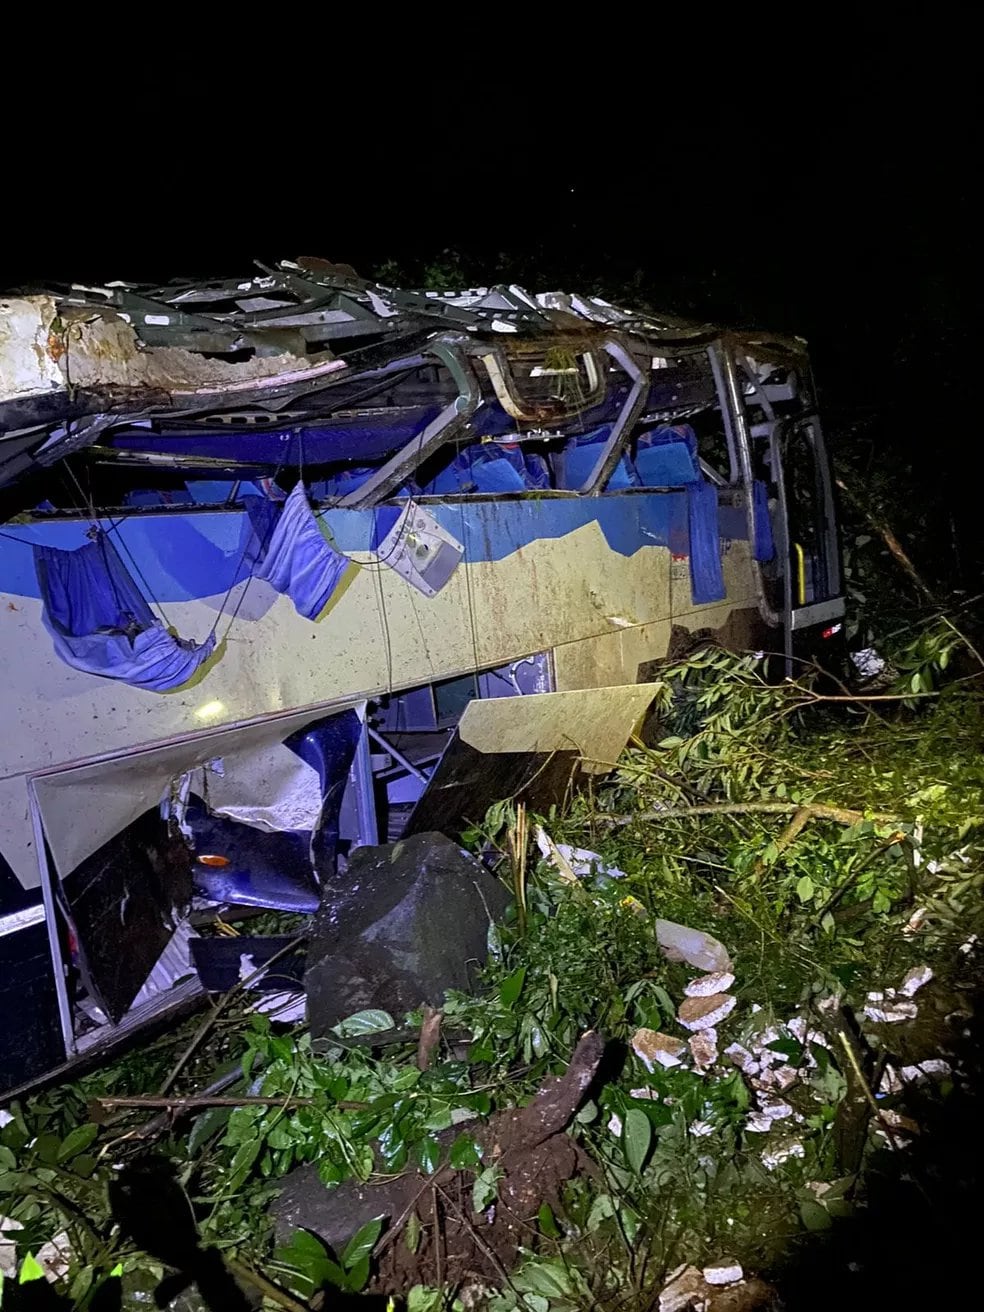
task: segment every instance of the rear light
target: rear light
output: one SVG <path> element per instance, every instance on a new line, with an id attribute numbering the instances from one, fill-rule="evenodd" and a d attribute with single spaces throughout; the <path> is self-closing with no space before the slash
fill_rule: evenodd
<path id="1" fill-rule="evenodd" d="M 230 865 L 229 859 L 221 855 L 208 854 L 206 855 L 199 855 L 197 858 L 198 863 L 210 867 L 226 867 Z"/>
<path id="2" fill-rule="evenodd" d="M 841 622 L 822 630 L 821 638 L 825 640 L 831 639 L 841 631 L 842 627 Z"/>

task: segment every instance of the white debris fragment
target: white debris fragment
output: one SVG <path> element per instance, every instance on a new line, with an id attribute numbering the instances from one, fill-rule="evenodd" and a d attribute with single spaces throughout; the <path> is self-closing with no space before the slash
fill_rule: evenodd
<path id="1" fill-rule="evenodd" d="M 613 1113 L 609 1119 L 607 1127 L 610 1133 L 617 1138 L 622 1136 L 623 1129 L 623 1123 L 621 1118 L 617 1113 Z"/>
<path id="2" fill-rule="evenodd" d="M 718 1052 L 717 1033 L 715 1029 L 709 1028 L 693 1034 L 689 1041 L 689 1047 L 697 1069 L 701 1071 L 705 1070 L 716 1062 L 718 1058 Z"/>
<path id="3" fill-rule="evenodd" d="M 687 997 L 680 1005 L 677 1016 L 679 1023 L 689 1030 L 704 1030 L 714 1028 L 729 1015 L 736 1005 L 738 999 L 733 995 L 723 993 L 702 997 Z"/>
<path id="4" fill-rule="evenodd" d="M 751 1113 L 746 1120 L 746 1129 L 756 1133 L 763 1133 L 768 1132 L 776 1121 L 787 1119 L 795 1116 L 793 1107 L 782 1100 L 774 1098 L 761 1092 L 758 1096 L 759 1109 Z"/>
<path id="5" fill-rule="evenodd" d="M 667 1068 L 681 1065 L 681 1056 L 686 1052 L 686 1045 L 675 1037 L 645 1028 L 639 1028 L 632 1037 L 631 1044 L 634 1053 L 651 1073 L 656 1064 Z"/>
<path id="6" fill-rule="evenodd" d="M 40 1247 L 34 1256 L 48 1281 L 59 1281 L 65 1278 L 70 1268 L 72 1259 L 72 1250 L 68 1234 L 64 1230 Z"/>
<path id="7" fill-rule="evenodd" d="M 817 1009 L 824 1014 L 830 1014 L 834 1013 L 840 1009 L 842 1003 L 842 999 L 841 995 L 835 993 L 826 996 L 817 1002 Z"/>
<path id="8" fill-rule="evenodd" d="M 536 842 L 542 856 L 552 864 L 560 877 L 565 882 L 571 884 L 577 884 L 577 878 L 570 864 L 550 837 L 540 825 L 536 827 Z"/>
<path id="9" fill-rule="evenodd" d="M 740 1070 L 747 1075 L 752 1076 L 758 1074 L 761 1068 L 760 1063 L 749 1049 L 735 1041 L 724 1050 L 724 1055 Z"/>
<path id="10" fill-rule="evenodd" d="M 978 936 L 974 933 L 962 944 L 960 946 L 958 950 L 965 955 L 969 955 L 973 950 L 978 940 Z"/>
<path id="11" fill-rule="evenodd" d="M 743 1267 L 734 1260 L 720 1260 L 703 1268 L 703 1276 L 706 1282 L 713 1286 L 721 1286 L 735 1283 L 742 1280 L 744 1276 Z"/>
<path id="12" fill-rule="evenodd" d="M 306 995 L 301 991 L 286 991 L 265 992 L 248 1010 L 255 1013 L 267 1014 L 280 1023 L 293 1023 L 304 1020 L 306 1015 Z"/>
<path id="13" fill-rule="evenodd" d="M 773 1069 L 763 1070 L 760 1076 L 754 1081 L 757 1087 L 765 1089 L 777 1089 L 781 1092 L 789 1088 L 797 1081 L 799 1074 L 798 1069 L 786 1063 Z"/>
<path id="14" fill-rule="evenodd" d="M 879 1086 L 879 1092 L 881 1096 L 893 1095 L 902 1091 L 903 1083 L 900 1073 L 895 1067 L 889 1064 L 884 1071 Z"/>
<path id="15" fill-rule="evenodd" d="M 805 1158 L 805 1150 L 803 1144 L 798 1140 L 786 1140 L 770 1148 L 766 1148 L 761 1155 L 761 1161 L 767 1170 L 774 1170 L 788 1160 L 795 1158 Z"/>
<path id="16" fill-rule="evenodd" d="M 4 1127 L 12 1122 L 14 1118 L 12 1114 L 5 1108 L 0 1108 L 0 1128 Z"/>
<path id="17" fill-rule="evenodd" d="M 657 941 L 667 957 L 674 961 L 683 961 L 705 972 L 729 972 L 732 966 L 727 949 L 714 936 L 668 920 L 656 919 L 653 926 Z"/>
<path id="18" fill-rule="evenodd" d="M 901 1078 L 907 1083 L 916 1083 L 935 1078 L 946 1079 L 952 1076 L 952 1069 L 949 1063 L 942 1059 L 928 1059 L 920 1063 L 904 1066 L 901 1071 Z"/>
<path id="19" fill-rule="evenodd" d="M 906 935 L 911 935 L 918 932 L 922 927 L 928 915 L 928 908 L 924 907 L 920 907 L 915 910 L 904 927 L 902 932 Z"/>
<path id="20" fill-rule="evenodd" d="M 790 1019 L 785 1028 L 805 1047 L 814 1044 L 827 1048 L 829 1045 L 822 1031 L 809 1027 L 806 1018 L 799 1015 Z"/>
<path id="21" fill-rule="evenodd" d="M 685 995 L 689 997 L 705 997 L 717 993 L 724 993 L 735 983 L 735 977 L 732 973 L 722 972 L 714 972 L 701 976 L 689 982 L 684 989 Z"/>
<path id="22" fill-rule="evenodd" d="M 928 964 L 911 969 L 905 976 L 899 990 L 900 994 L 909 998 L 913 997 L 915 993 L 933 978 L 934 973 Z"/>
<path id="23" fill-rule="evenodd" d="M 849 653 L 851 660 L 855 666 L 861 679 L 865 681 L 876 678 L 886 670 L 886 661 L 873 646 Z"/>
<path id="24" fill-rule="evenodd" d="M 0 1276 L 11 1278 L 16 1275 L 17 1267 L 16 1241 L 8 1236 L 13 1232 L 24 1230 L 22 1223 L 14 1219 L 3 1216 L 0 1220 L 0 1241 Z"/>
<path id="25" fill-rule="evenodd" d="M 694 1120 L 689 1127 L 689 1133 L 695 1137 L 706 1137 L 712 1134 L 714 1129 L 713 1125 L 708 1122 L 701 1120 Z"/>
<path id="26" fill-rule="evenodd" d="M 885 1109 L 880 1112 L 879 1119 L 874 1125 L 876 1135 L 892 1144 L 896 1141 L 901 1144 L 906 1143 L 912 1138 L 919 1135 L 921 1131 L 918 1123 L 901 1113 L 891 1109 Z"/>
<path id="27" fill-rule="evenodd" d="M 906 1065 L 899 1069 L 890 1064 L 885 1069 L 879 1087 L 879 1092 L 883 1095 L 895 1094 L 901 1092 L 905 1085 L 925 1083 L 933 1079 L 946 1079 L 951 1077 L 952 1069 L 949 1063 L 943 1059 L 931 1058 L 917 1064 Z"/>
<path id="28" fill-rule="evenodd" d="M 745 1129 L 748 1132 L 758 1134 L 765 1134 L 770 1132 L 772 1128 L 772 1120 L 759 1111 L 751 1112 L 746 1118 Z"/>
<path id="29" fill-rule="evenodd" d="M 895 990 L 889 990 L 887 995 L 880 993 L 868 993 L 863 1015 L 869 1020 L 875 1023 L 897 1023 L 915 1018 L 919 1012 L 915 1003 L 908 1001 L 901 1001 L 891 997 Z"/>
<path id="30" fill-rule="evenodd" d="M 625 878 L 625 872 L 606 863 L 598 853 L 585 849 L 572 847 L 567 844 L 555 844 L 542 827 L 538 826 L 536 830 L 536 839 L 538 848 L 542 856 L 556 866 L 562 877 L 572 875 L 581 878 L 591 875 L 593 871 L 598 874 L 614 878 Z"/>

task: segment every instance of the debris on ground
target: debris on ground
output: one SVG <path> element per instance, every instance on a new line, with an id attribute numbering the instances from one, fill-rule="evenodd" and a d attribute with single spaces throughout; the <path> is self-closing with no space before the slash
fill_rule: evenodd
<path id="1" fill-rule="evenodd" d="M 711 935 L 668 920 L 656 919 L 653 924 L 657 941 L 669 960 L 684 962 L 703 971 L 725 973 L 730 972 L 731 964 L 727 951 L 721 943 Z"/>
<path id="2" fill-rule="evenodd" d="M 739 1263 L 726 1262 L 705 1266 L 703 1270 L 691 1265 L 679 1268 L 659 1293 L 659 1312 L 751 1312 L 776 1306 L 776 1291 L 759 1279 L 745 1280 Z"/>
<path id="3" fill-rule="evenodd" d="M 667 671 L 666 735 L 655 748 L 630 747 L 610 781 L 528 826 L 537 841 L 517 860 L 524 824 L 508 801 L 474 825 L 482 860 L 437 834 L 355 851 L 315 920 L 306 958 L 307 1026 L 299 1018 L 298 975 L 266 968 L 262 935 L 199 940 L 200 968 L 230 993 L 206 1016 L 111 1068 L 0 1113 L 0 1189 L 5 1195 L 0 1262 L 8 1272 L 43 1252 L 55 1288 L 94 1287 L 121 1263 L 130 1307 L 142 1306 L 162 1279 L 145 1253 L 123 1248 L 104 1200 L 114 1174 L 158 1144 L 201 1200 L 202 1239 L 303 1307 L 334 1291 L 404 1293 L 413 1312 L 473 1307 L 482 1312 L 568 1312 L 599 1308 L 730 1311 L 778 1306 L 828 1306 L 853 1280 L 873 1307 L 897 1276 L 899 1246 L 927 1242 L 949 1270 L 974 1196 L 967 1178 L 980 1116 L 968 1090 L 978 1068 L 984 830 L 976 809 L 984 778 L 977 731 L 984 717 L 972 687 L 892 718 L 856 707 L 809 727 L 818 696 L 796 684 L 765 686 L 753 658 L 709 651 Z M 29 1179 L 53 1182 L 67 1201 L 31 1209 Z M 866 1241 L 882 1214 L 891 1219 L 881 1246 Z M 102 1109 L 99 1125 L 84 1119 L 90 1101 Z M 942 1142 L 951 1156 L 938 1168 L 932 1152 Z"/>
<path id="4" fill-rule="evenodd" d="M 687 1046 L 683 1041 L 674 1037 L 645 1028 L 640 1028 L 633 1034 L 631 1042 L 632 1049 L 651 1073 L 657 1063 L 665 1067 L 680 1066 L 681 1056 L 686 1052 Z"/>

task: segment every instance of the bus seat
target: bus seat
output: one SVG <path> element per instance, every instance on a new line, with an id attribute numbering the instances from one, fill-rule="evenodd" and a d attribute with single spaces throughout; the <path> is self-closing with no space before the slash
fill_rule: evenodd
<path id="1" fill-rule="evenodd" d="M 690 425 L 663 426 L 650 430 L 639 437 L 636 446 L 635 463 L 643 486 L 652 487 L 684 486 L 702 479 L 697 453 L 696 438 Z"/>
<path id="2" fill-rule="evenodd" d="M 593 432 L 571 439 L 557 458 L 556 476 L 558 489 L 579 490 L 588 479 L 611 432 L 610 426 L 605 426 Z M 610 476 L 604 490 L 617 490 L 641 485 L 639 476 L 629 455 L 624 453 Z"/>

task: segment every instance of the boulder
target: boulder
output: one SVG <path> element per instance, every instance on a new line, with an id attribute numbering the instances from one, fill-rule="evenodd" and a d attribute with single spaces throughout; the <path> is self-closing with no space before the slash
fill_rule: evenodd
<path id="1" fill-rule="evenodd" d="M 367 1008 L 381 1008 L 398 1018 L 422 1004 L 440 1005 L 448 989 L 471 990 L 486 959 L 489 923 L 503 914 L 510 898 L 504 886 L 477 860 L 440 833 L 421 833 L 395 843 L 355 849 L 346 870 L 325 887 L 321 906 L 313 921 L 304 980 L 311 1034 L 320 1038 L 344 1017 Z"/>

